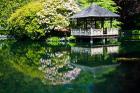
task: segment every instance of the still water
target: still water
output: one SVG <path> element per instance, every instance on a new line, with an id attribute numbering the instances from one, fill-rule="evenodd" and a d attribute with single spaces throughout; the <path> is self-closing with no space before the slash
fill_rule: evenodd
<path id="1" fill-rule="evenodd" d="M 69 43 L 65 45 L 55 43 L 51 44 L 48 44 L 44 42 L 39 42 L 25 41 L 19 42 L 12 40 L 1 40 L 0 43 L 0 93 L 140 93 L 134 91 L 138 90 L 138 81 L 140 78 L 140 49 L 140 42 L 120 42 L 116 44 L 98 44 L 94 45 Z"/>

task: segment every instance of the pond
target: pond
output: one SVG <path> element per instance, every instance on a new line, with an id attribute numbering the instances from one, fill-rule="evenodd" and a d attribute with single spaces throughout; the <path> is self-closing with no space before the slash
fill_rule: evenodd
<path id="1" fill-rule="evenodd" d="M 96 45 L 82 44 L 71 43 L 65 44 L 59 44 L 55 43 L 49 44 L 42 42 L 24 41 L 20 42 L 12 40 L 1 40 L 0 43 L 0 93 L 134 93 L 135 90 L 138 90 L 138 81 L 140 78 L 140 68 L 139 70 L 140 62 L 140 42 L 134 42 L 136 41 L 131 42 L 127 41 L 128 42 L 119 42 L 115 44 L 94 44 Z"/>

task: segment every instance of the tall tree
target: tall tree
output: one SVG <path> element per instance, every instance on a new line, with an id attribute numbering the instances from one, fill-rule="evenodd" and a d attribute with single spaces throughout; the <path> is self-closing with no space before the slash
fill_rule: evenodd
<path id="1" fill-rule="evenodd" d="M 11 14 L 15 12 L 16 9 L 24 5 L 25 4 L 26 4 L 30 1 L 32 0 L 0 0 L 0 26 L 4 27 L 5 29 L 7 26 L 7 19 L 9 18 Z"/>
<path id="2" fill-rule="evenodd" d="M 118 7 L 117 7 L 115 2 L 112 0 L 77 0 L 77 1 L 82 8 L 84 8 L 91 5 L 93 3 L 95 3 L 103 7 L 108 9 L 113 12 L 117 12 Z"/>
<path id="3" fill-rule="evenodd" d="M 44 9 L 41 10 L 38 14 L 38 15 L 40 18 L 40 23 L 42 24 L 46 24 L 46 28 L 48 32 L 49 31 L 53 29 L 62 29 L 68 27 L 70 23 L 69 21 L 69 17 L 73 14 L 80 10 L 75 1 L 73 0 L 46 0 L 44 4 Z"/>
<path id="4" fill-rule="evenodd" d="M 114 0 L 117 4 L 117 5 L 121 7 L 119 10 L 119 12 L 121 16 L 121 22 L 123 23 L 122 26 L 123 29 L 129 29 L 127 30 L 132 29 L 140 29 L 140 1 L 138 0 Z"/>

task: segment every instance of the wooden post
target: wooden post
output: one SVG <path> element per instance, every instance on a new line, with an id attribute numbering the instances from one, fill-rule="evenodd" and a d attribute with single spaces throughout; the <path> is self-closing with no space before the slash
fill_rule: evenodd
<path id="1" fill-rule="evenodd" d="M 106 19 L 102 18 L 101 21 L 101 28 L 103 28 L 103 34 L 107 34 L 107 30 L 105 29 L 104 28 L 104 20 Z"/>
<path id="2" fill-rule="evenodd" d="M 76 25 L 79 29 L 78 24 L 78 19 L 76 19 Z"/>
<path id="3" fill-rule="evenodd" d="M 92 17 L 91 20 L 91 28 L 94 28 L 95 29 L 95 18 L 93 19 Z"/>
<path id="4" fill-rule="evenodd" d="M 87 28 L 87 19 L 85 17 L 85 23 L 86 21 L 85 28 L 86 30 Z"/>
<path id="5" fill-rule="evenodd" d="M 102 18 L 101 21 L 101 28 L 104 28 L 104 18 Z"/>
<path id="6" fill-rule="evenodd" d="M 94 27 L 93 26 L 93 22 L 91 17 L 90 19 L 90 28 Z"/>
<path id="7" fill-rule="evenodd" d="M 96 19 L 95 21 L 95 30 L 96 28 Z"/>
<path id="8" fill-rule="evenodd" d="M 86 29 L 86 19 L 84 17 L 83 21 L 84 19 L 84 29 Z"/>
<path id="9" fill-rule="evenodd" d="M 112 28 L 113 18 L 110 18 L 110 28 Z"/>

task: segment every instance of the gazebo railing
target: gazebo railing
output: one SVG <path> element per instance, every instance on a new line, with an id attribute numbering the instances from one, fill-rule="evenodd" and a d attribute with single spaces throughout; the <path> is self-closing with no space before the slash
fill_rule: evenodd
<path id="1" fill-rule="evenodd" d="M 105 34 L 103 29 L 94 29 L 90 28 L 92 29 L 72 29 L 71 31 L 71 35 L 82 36 L 98 36 L 111 35 L 119 35 L 119 29 L 117 28 L 108 28 Z"/>
<path id="2" fill-rule="evenodd" d="M 72 29 L 71 34 L 72 35 L 77 35 L 86 36 L 90 36 L 91 34 L 91 33 L 90 29 Z"/>
<path id="3" fill-rule="evenodd" d="M 91 36 L 99 36 L 103 35 L 103 29 L 91 29 Z"/>
<path id="4" fill-rule="evenodd" d="M 119 29 L 117 28 L 108 28 L 107 31 L 107 35 L 119 35 Z"/>

